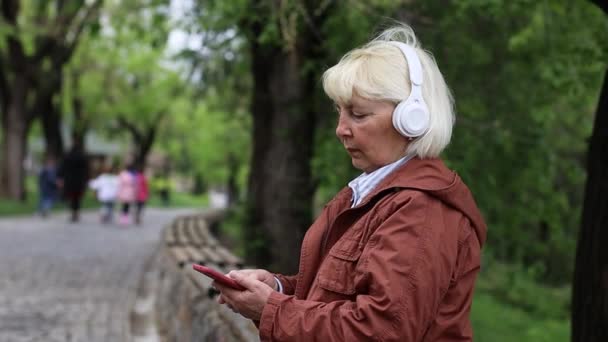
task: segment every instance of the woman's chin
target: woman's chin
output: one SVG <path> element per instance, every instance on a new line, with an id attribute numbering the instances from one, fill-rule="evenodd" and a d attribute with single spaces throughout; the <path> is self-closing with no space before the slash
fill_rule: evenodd
<path id="1" fill-rule="evenodd" d="M 364 170 L 366 166 L 359 160 L 357 158 L 353 157 L 351 160 L 353 167 L 361 171 L 365 172 Z"/>

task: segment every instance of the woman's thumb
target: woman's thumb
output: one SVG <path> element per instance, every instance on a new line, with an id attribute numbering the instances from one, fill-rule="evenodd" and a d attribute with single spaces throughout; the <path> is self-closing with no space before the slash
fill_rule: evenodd
<path id="1" fill-rule="evenodd" d="M 239 272 L 234 272 L 230 274 L 231 278 L 240 285 L 248 289 L 250 289 L 256 286 L 256 280 L 251 277 L 247 276 L 246 276 Z"/>

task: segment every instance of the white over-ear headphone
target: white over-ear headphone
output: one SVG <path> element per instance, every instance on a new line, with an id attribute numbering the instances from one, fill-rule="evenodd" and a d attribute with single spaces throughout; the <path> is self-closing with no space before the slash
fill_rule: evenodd
<path id="1" fill-rule="evenodd" d="M 391 43 L 400 49 L 406 59 L 408 66 L 411 85 L 411 92 L 408 98 L 397 105 L 393 112 L 392 119 L 393 125 L 398 132 L 402 135 L 411 138 L 416 138 L 426 133 L 430 125 L 430 116 L 428 108 L 422 96 L 423 72 L 421 64 L 416 52 L 413 48 L 406 44 L 401 42 L 392 41 Z"/>

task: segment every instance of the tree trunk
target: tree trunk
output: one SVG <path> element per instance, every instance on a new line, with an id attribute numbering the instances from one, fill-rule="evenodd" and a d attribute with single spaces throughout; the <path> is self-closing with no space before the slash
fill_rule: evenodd
<path id="1" fill-rule="evenodd" d="M 139 168 L 144 169 L 147 163 L 147 158 L 151 150 L 154 143 L 157 128 L 154 123 L 153 126 L 148 128 L 146 132 L 143 133 L 144 138 L 139 141 L 134 141 L 136 148 L 135 165 Z"/>
<path id="2" fill-rule="evenodd" d="M 250 49 L 252 63 L 251 67 L 253 78 L 253 91 L 250 110 L 253 118 L 253 125 L 252 140 L 253 148 L 250 165 L 247 196 L 245 230 L 245 254 L 251 264 L 261 267 L 268 267 L 271 263 L 271 253 L 270 238 L 265 227 L 266 212 L 271 209 L 272 204 L 264 202 L 266 197 L 265 192 L 268 186 L 264 171 L 265 167 L 270 167 L 269 161 L 271 157 L 268 152 L 272 141 L 270 124 L 272 117 L 271 113 L 272 103 L 270 99 L 271 95 L 269 87 L 269 77 L 273 62 L 278 58 L 279 53 L 278 48 L 272 48 L 261 46 L 255 38 L 261 33 L 261 24 L 254 23 L 246 29 L 251 30 Z"/>
<path id="3" fill-rule="evenodd" d="M 80 98 L 75 96 L 72 101 L 73 109 L 74 110 L 73 117 L 73 121 L 71 129 L 72 146 L 80 146 L 84 152 L 85 150 L 86 152 L 85 139 L 89 126 L 89 120 L 84 110 L 83 102 Z"/>
<path id="4" fill-rule="evenodd" d="M 11 89 L 5 110 L 2 117 L 2 127 L 3 131 L 2 140 L 2 145 L 3 149 L 1 157 L 0 184 L 0 194 L 4 197 L 14 200 L 25 200 L 25 194 L 24 186 L 25 174 L 23 168 L 23 163 L 26 153 L 26 139 L 30 123 L 27 117 L 26 108 L 27 85 L 25 79 L 15 77 L 11 85 Z"/>
<path id="5" fill-rule="evenodd" d="M 587 177 L 583 207 L 581 227 L 578 240 L 572 289 L 571 336 L 571 342 L 591 342 L 608 341 L 608 251 L 605 246 L 608 241 L 608 175 L 608 69 L 605 73 L 591 138 L 589 144 L 587 159 Z M 608 16 L 608 4 L 604 1 L 590 1 L 596 5 Z"/>
<path id="6" fill-rule="evenodd" d="M 302 239 L 311 221 L 312 203 L 312 180 L 310 167 L 315 123 L 314 116 L 308 117 L 306 101 L 314 97 L 313 92 L 305 88 L 306 81 L 300 75 L 301 67 L 298 54 L 291 53 L 275 65 L 276 71 L 271 76 L 271 91 L 273 102 L 272 136 L 274 140 L 268 153 L 270 163 L 264 167 L 265 174 L 269 182 L 266 203 L 270 203 L 266 216 L 269 232 L 272 237 L 273 265 L 277 270 L 293 273 L 297 272 L 299 261 L 299 252 Z"/>
<path id="7" fill-rule="evenodd" d="M 608 72 L 606 72 L 598 106 L 592 135 L 589 145 L 587 160 L 587 179 L 582 217 L 582 223 L 577 247 L 572 294 L 572 342 L 581 342 L 608 341 L 608 249 L 606 245 L 608 241 L 608 113 Z"/>
<path id="8" fill-rule="evenodd" d="M 248 256 L 254 264 L 284 273 L 295 273 L 298 268 L 301 241 L 311 221 L 313 187 L 310 166 L 316 117 L 308 111 L 310 101 L 314 96 L 314 82 L 308 82 L 307 76 L 302 73 L 302 64 L 307 58 L 298 47 L 287 51 L 277 46 L 260 46 L 255 39 L 250 41 L 253 64 L 254 91 L 251 109 L 253 117 L 253 150 L 249 182 L 248 215 L 247 226 Z M 304 41 L 307 36 L 302 34 L 298 46 L 307 46 L 315 42 Z M 253 27 L 254 37 L 256 27 Z"/>
<path id="9" fill-rule="evenodd" d="M 64 152 L 64 143 L 61 130 L 61 103 L 59 97 L 62 88 L 63 80 L 63 59 L 56 56 L 51 58 L 53 66 L 52 70 L 46 72 L 46 75 L 39 74 L 37 78 L 38 87 L 36 107 L 30 117 L 40 117 L 42 125 L 46 148 L 46 154 L 54 157 L 58 160 L 62 159 Z M 58 47 L 57 50 L 64 53 L 57 52 L 61 55 L 69 53 Z M 80 105 L 76 110 L 82 110 Z"/>
<path id="10" fill-rule="evenodd" d="M 239 196 L 237 181 L 237 177 L 239 169 L 239 165 L 238 160 L 233 153 L 229 153 L 227 157 L 228 173 L 226 187 L 227 203 L 228 207 L 232 207 L 236 202 Z"/>
<path id="11" fill-rule="evenodd" d="M 62 159 L 64 152 L 64 144 L 61 132 L 61 117 L 58 111 L 59 106 L 53 104 L 53 94 L 44 99 L 45 105 L 39 110 L 38 115 L 40 117 L 44 135 L 47 155 L 52 156 L 58 160 Z"/>

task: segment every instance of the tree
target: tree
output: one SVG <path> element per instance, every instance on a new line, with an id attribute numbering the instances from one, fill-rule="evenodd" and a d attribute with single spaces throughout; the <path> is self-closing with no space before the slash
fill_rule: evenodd
<path id="1" fill-rule="evenodd" d="M 24 188 L 24 174 L 22 166 L 26 150 L 26 139 L 32 122 L 39 114 L 43 119 L 43 126 L 46 136 L 50 141 L 50 152 L 59 155 L 63 153 L 56 122 L 57 114 L 55 96 L 61 87 L 62 77 L 62 68 L 69 60 L 85 27 L 95 21 L 102 0 L 88 1 L 77 0 L 67 1 L 35 1 L 3 0 L 0 5 L 0 91 L 3 139 L 0 166 L 0 195 L 13 199 L 23 199 L 25 195 Z"/>
<path id="2" fill-rule="evenodd" d="M 576 342 L 604 341 L 608 340 L 608 287 L 608 250 L 605 245 L 608 240 L 608 195 L 608 72 L 606 70 L 597 109 L 593 131 L 589 144 L 587 159 L 587 179 L 585 191 L 582 219 L 577 248 L 572 293 L 572 310 L 571 314 L 572 326 L 571 341 Z M 597 0 L 592 1 L 608 16 L 608 3 Z"/>
<path id="3" fill-rule="evenodd" d="M 100 65 L 109 61 L 100 61 L 96 68 L 82 73 L 77 76 L 81 84 L 71 95 L 75 103 L 72 110 L 76 113 L 80 112 L 78 104 L 85 107 L 88 115 L 81 115 L 75 122 L 75 126 L 83 128 L 90 126 L 93 121 L 99 128 L 110 131 L 108 136 L 116 137 L 125 131 L 131 137 L 133 162 L 139 167 L 145 167 L 147 158 L 155 141 L 158 131 L 163 125 L 167 116 L 172 112 L 174 104 L 179 101 L 184 89 L 182 81 L 176 73 L 160 66 L 160 60 L 155 52 L 149 53 L 142 52 L 144 47 L 137 45 L 138 50 L 127 48 L 122 56 L 127 56 L 122 62 L 114 61 L 105 65 Z M 108 84 L 112 87 L 99 87 L 99 84 Z"/>
<path id="4" fill-rule="evenodd" d="M 162 65 L 164 51 L 168 33 L 167 22 L 167 2 L 162 0 L 150 0 L 148 1 L 125 1 L 108 4 L 104 9 L 109 18 L 104 23 L 104 29 L 97 35 L 85 36 L 67 70 L 65 93 L 66 105 L 74 115 L 71 125 L 75 135 L 83 137 L 88 128 L 97 128 L 99 132 L 108 132 L 107 136 L 116 139 L 125 133 L 131 138 L 133 163 L 143 168 L 154 143 L 159 129 L 165 122 L 164 118 L 170 113 L 172 104 L 176 101 L 183 90 L 183 83 L 177 73 Z"/>
<path id="5" fill-rule="evenodd" d="M 299 250 L 300 244 L 312 216 L 311 198 L 315 190 L 310 167 L 314 149 L 314 134 L 317 126 L 315 101 L 320 70 L 315 67 L 325 56 L 322 46 L 323 38 L 317 28 L 322 27 L 334 6 L 319 4 L 315 1 L 287 2 L 278 5 L 268 1 L 251 1 L 247 13 L 259 13 L 263 15 L 243 17 L 239 25 L 248 41 L 252 77 L 254 85 L 250 107 L 253 123 L 253 146 L 248 191 L 246 232 L 249 242 L 249 255 L 257 265 L 268 266 L 281 272 L 296 272 L 299 260 L 294 257 L 294 252 Z M 273 38 L 263 39 L 266 34 Z"/>

